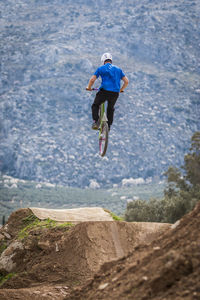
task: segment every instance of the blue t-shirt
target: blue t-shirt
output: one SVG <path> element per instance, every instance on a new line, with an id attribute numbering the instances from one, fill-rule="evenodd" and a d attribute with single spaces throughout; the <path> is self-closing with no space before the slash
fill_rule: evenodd
<path id="1" fill-rule="evenodd" d="M 116 66 L 115 66 L 110 63 L 106 63 L 105 65 L 99 67 L 94 74 L 97 78 L 100 76 L 101 76 L 102 82 L 100 88 L 103 88 L 104 90 L 116 92 L 120 92 L 120 81 L 125 75 L 121 69 Z"/>

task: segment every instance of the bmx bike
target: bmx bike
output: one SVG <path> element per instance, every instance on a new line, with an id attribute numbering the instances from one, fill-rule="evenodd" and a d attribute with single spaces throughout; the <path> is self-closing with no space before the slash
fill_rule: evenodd
<path id="1" fill-rule="evenodd" d="M 105 156 L 107 149 L 108 145 L 108 141 L 109 129 L 107 115 L 105 111 L 105 102 L 101 104 L 99 110 L 99 118 L 98 123 L 99 129 L 98 127 L 99 133 L 99 153 L 101 157 Z M 98 88 L 94 88 L 91 90 L 95 91 L 99 90 Z"/>
<path id="2" fill-rule="evenodd" d="M 109 132 L 108 121 L 107 116 L 105 110 L 105 103 L 102 103 L 100 107 L 99 116 L 99 153 L 102 157 L 106 154 L 108 143 L 108 138 Z"/>

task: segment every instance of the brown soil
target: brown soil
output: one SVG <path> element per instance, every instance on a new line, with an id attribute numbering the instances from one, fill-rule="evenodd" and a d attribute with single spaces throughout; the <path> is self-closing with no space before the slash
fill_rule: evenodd
<path id="1" fill-rule="evenodd" d="M 46 228 L 36 227 L 31 229 L 28 236 L 19 239 L 18 234 L 24 225 L 23 219 L 32 214 L 30 209 L 21 209 L 11 215 L 6 225 L 0 229 L 0 246 L 8 247 L 0 255 L 0 275 L 11 273 L 17 274 L 2 284 L 0 291 L 0 300 L 17 299 L 59 299 L 82 300 L 138 299 L 170 300 L 175 299 L 200 299 L 200 236 L 199 232 L 200 224 L 200 203 L 193 212 L 184 217 L 174 229 L 170 229 L 170 224 L 144 223 L 133 223 L 109 221 L 83 222 L 71 227 L 62 227 Z"/>
<path id="2" fill-rule="evenodd" d="M 200 204 L 200 202 L 194 210 L 183 218 L 174 226 L 162 236 L 147 246 L 141 245 L 137 246 L 128 256 L 117 261 L 108 263 L 103 265 L 100 270 L 93 278 L 93 279 L 84 286 L 73 291 L 70 296 L 65 298 L 67 300 L 88 300 L 93 299 L 98 300 L 110 300 L 114 299 L 127 300 L 151 300 L 149 299 L 158 300 L 188 300 L 192 299 L 196 300 L 200 299 Z"/>

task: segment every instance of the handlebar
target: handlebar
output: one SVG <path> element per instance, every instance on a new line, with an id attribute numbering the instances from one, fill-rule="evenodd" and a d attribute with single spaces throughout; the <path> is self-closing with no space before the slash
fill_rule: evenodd
<path id="1" fill-rule="evenodd" d="M 87 91 L 98 91 L 100 89 L 98 88 L 93 88 L 90 90 L 87 88 L 86 89 Z"/>
<path id="2" fill-rule="evenodd" d="M 100 90 L 98 89 L 100 88 L 92 88 L 91 91 L 96 91 Z M 120 91 L 120 93 L 123 93 L 125 91 Z M 89 91 L 91 90 L 89 90 L 86 88 L 87 91 Z"/>

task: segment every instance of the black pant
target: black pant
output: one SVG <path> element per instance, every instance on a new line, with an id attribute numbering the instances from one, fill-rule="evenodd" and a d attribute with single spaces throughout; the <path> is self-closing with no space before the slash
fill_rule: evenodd
<path id="1" fill-rule="evenodd" d="M 96 96 L 92 105 L 92 114 L 93 120 L 97 122 L 99 118 L 99 109 L 100 105 L 106 101 L 108 101 L 107 112 L 108 124 L 109 126 L 112 125 L 113 121 L 114 111 L 114 106 L 116 102 L 119 95 L 119 93 L 117 92 L 108 91 L 101 89 L 101 90 L 97 92 Z"/>

